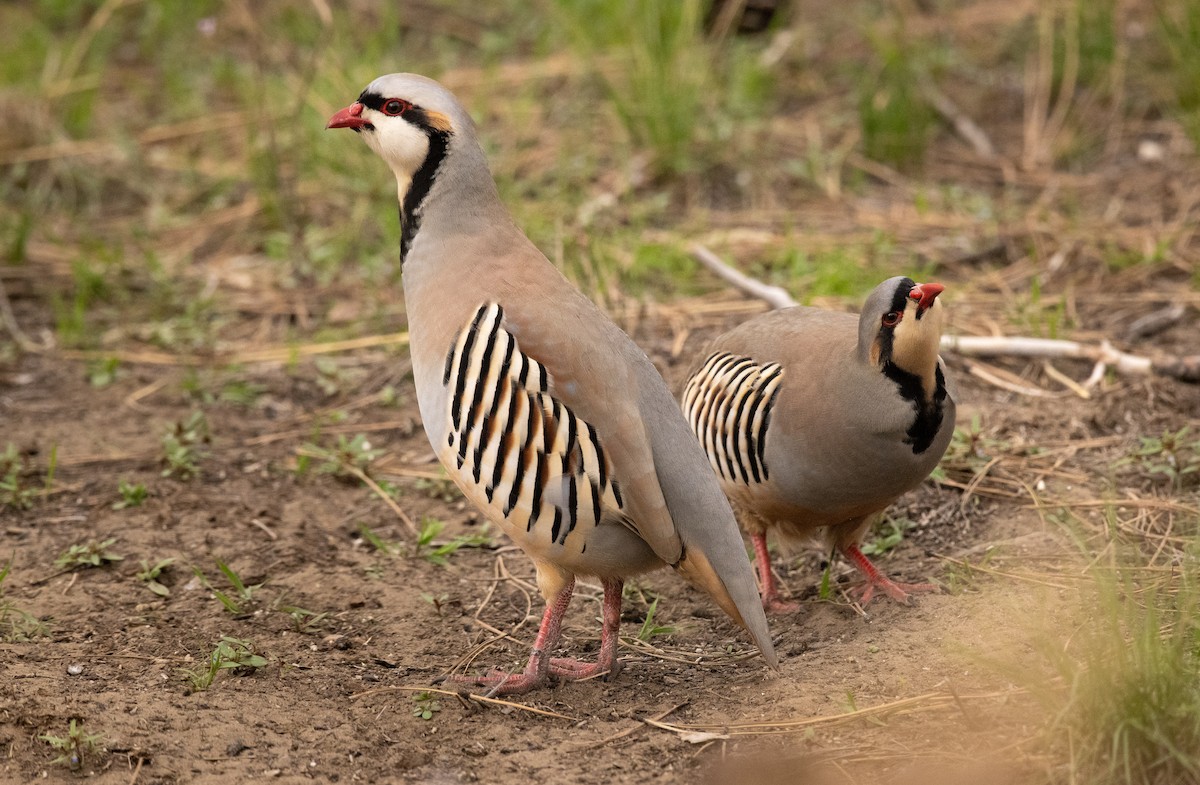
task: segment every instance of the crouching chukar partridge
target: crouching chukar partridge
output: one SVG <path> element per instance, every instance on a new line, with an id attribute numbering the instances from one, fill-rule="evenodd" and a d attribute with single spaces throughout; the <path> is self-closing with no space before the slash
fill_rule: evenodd
<path id="1" fill-rule="evenodd" d="M 666 385 L 647 357 L 600 309 L 576 290 L 515 225 L 501 202 L 468 113 L 450 92 L 432 80 L 409 73 L 376 78 L 351 105 L 332 116 L 328 128 L 351 128 L 389 165 L 397 180 L 402 230 L 401 262 L 415 384 L 423 425 L 438 457 L 464 494 L 532 558 L 547 606 L 527 666 L 522 674 L 495 673 L 470 682 L 491 688 L 492 694 L 524 692 L 555 677 L 576 680 L 615 671 L 623 579 L 669 564 L 711 595 L 735 621 L 746 627 L 768 664 L 777 663 L 753 576 L 732 511 Z M 577 575 L 598 576 L 604 588 L 602 639 L 597 663 L 551 658 Z"/>
<path id="2" fill-rule="evenodd" d="M 881 574 L 858 547 L 874 518 L 902 494 L 920 484 L 936 466 L 950 442 L 955 422 L 955 403 L 948 391 L 937 349 L 943 328 L 942 285 L 897 277 L 883 282 L 870 293 L 860 317 L 805 307 L 786 308 L 754 318 L 717 339 L 690 374 L 683 395 L 683 410 L 754 544 L 765 608 L 783 611 L 793 607 L 783 602 L 770 565 L 765 534 L 772 527 L 786 540 L 803 539 L 823 527 L 831 543 L 864 574 L 861 602 L 869 601 L 877 588 L 898 601 L 906 601 L 908 592 L 936 589 L 930 584 L 897 584 Z"/>

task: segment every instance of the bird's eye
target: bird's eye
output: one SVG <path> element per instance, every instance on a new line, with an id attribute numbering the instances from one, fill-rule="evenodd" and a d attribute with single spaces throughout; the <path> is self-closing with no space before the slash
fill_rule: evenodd
<path id="1" fill-rule="evenodd" d="M 401 99 L 390 99 L 383 104 L 382 111 L 389 116 L 398 116 L 404 113 L 411 105 Z"/>
<path id="2" fill-rule="evenodd" d="M 882 323 L 884 326 L 893 327 L 901 321 L 902 312 L 892 311 L 885 314 L 882 319 Z"/>

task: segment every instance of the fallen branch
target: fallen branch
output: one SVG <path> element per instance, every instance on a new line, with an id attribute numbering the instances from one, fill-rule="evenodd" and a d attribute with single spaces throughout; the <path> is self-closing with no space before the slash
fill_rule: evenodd
<path id="1" fill-rule="evenodd" d="M 996 157 L 996 150 L 986 132 L 968 116 L 945 94 L 940 91 L 929 77 L 920 81 L 921 91 L 933 109 L 945 120 L 951 124 L 957 134 L 965 141 L 982 157 L 988 159 Z"/>
<path id="2" fill-rule="evenodd" d="M 945 335 L 941 343 L 941 350 L 964 356 L 1008 356 L 1050 358 L 1074 358 L 1094 362 L 1093 371 L 1086 381 L 1076 384 L 1079 390 L 1095 388 L 1110 368 L 1118 373 L 1133 376 L 1156 374 L 1189 383 L 1200 383 L 1200 355 L 1180 356 L 1164 355 L 1154 359 L 1118 350 L 1106 339 L 1097 344 L 1087 344 L 1075 341 L 1013 336 L 969 336 Z M 800 305 L 784 289 L 763 283 L 733 268 L 705 246 L 695 244 L 689 250 L 696 260 L 723 280 L 743 292 L 766 302 L 773 308 L 785 308 Z"/>
<path id="3" fill-rule="evenodd" d="M 40 351 L 44 348 L 30 338 L 21 328 L 14 313 L 6 290 L 0 278 L 0 319 L 16 344 L 24 351 Z"/>

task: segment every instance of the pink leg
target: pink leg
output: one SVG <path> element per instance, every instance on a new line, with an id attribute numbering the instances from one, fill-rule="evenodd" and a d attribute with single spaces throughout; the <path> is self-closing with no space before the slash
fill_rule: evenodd
<path id="1" fill-rule="evenodd" d="M 487 696 L 524 693 L 547 682 L 550 670 L 550 658 L 547 653 L 556 645 L 560 637 L 562 620 L 573 593 L 574 583 L 573 577 L 553 601 L 547 605 L 529 660 L 523 672 L 519 674 L 506 674 L 498 671 L 483 677 L 451 676 L 449 680 L 460 683 L 490 688 Z"/>
<path id="2" fill-rule="evenodd" d="M 924 583 L 914 584 L 893 582 L 880 572 L 855 543 L 841 547 L 842 552 L 865 577 L 865 582 L 861 589 L 859 600 L 862 605 L 866 605 L 872 599 L 877 588 L 894 600 L 907 604 L 910 592 L 939 591 L 936 585 Z"/>
<path id="3" fill-rule="evenodd" d="M 798 610 L 799 604 L 784 601 L 780 592 L 778 584 L 772 571 L 770 557 L 764 532 L 750 534 L 755 552 L 764 609 L 768 612 L 775 613 L 786 613 Z"/>
<path id="4" fill-rule="evenodd" d="M 603 622 L 600 652 L 596 663 L 584 663 L 573 659 L 555 658 L 550 661 L 550 673 L 564 680 L 580 680 L 607 674 L 606 679 L 610 679 L 616 676 L 620 669 L 617 652 L 622 601 L 623 580 L 616 578 L 606 578 L 601 580 L 604 591 L 602 610 Z"/>
<path id="5" fill-rule="evenodd" d="M 621 610 L 623 581 L 619 579 L 601 579 L 604 588 L 603 611 L 603 624 L 600 654 L 597 663 L 585 663 L 572 659 L 549 657 L 547 653 L 554 648 L 560 637 L 562 620 L 573 593 L 574 583 L 573 579 L 547 607 L 529 661 L 521 674 L 494 672 L 484 677 L 452 676 L 450 680 L 460 683 L 489 688 L 488 696 L 524 693 L 548 682 L 550 675 L 565 681 L 579 680 L 606 674 L 614 677 L 621 666 L 616 656 Z"/>

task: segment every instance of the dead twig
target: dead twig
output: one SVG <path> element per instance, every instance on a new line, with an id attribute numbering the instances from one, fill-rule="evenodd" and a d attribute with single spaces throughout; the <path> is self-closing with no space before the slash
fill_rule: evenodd
<path id="1" fill-rule="evenodd" d="M 1062 590 L 1069 590 L 1070 587 L 1031 576 L 999 570 L 968 562 L 935 552 L 932 555 L 943 560 L 948 561 L 973 571 L 978 571 L 993 575 L 1032 583 Z"/>
<path id="2" fill-rule="evenodd" d="M 576 722 L 580 721 L 576 718 L 555 712 L 501 699 L 463 692 L 432 687 L 422 687 L 399 685 L 375 688 L 350 695 L 351 701 L 383 693 L 399 691 L 437 693 L 442 695 L 462 697 L 476 702 L 504 706 L 544 716 Z"/>
<path id="3" fill-rule="evenodd" d="M 647 718 L 640 718 L 640 723 L 624 730 L 594 742 L 583 742 L 566 745 L 572 749 L 587 749 L 600 747 L 618 740 L 629 737 L 638 732 L 645 729 L 650 722 L 661 722 L 669 715 L 688 705 L 689 701 L 686 700 Z"/>
<path id="4" fill-rule="evenodd" d="M 174 354 L 149 350 L 121 351 L 87 350 L 63 350 L 59 354 L 67 359 L 90 360 L 114 359 L 131 364 L 163 365 L 193 367 L 249 364 L 254 363 L 287 363 L 296 358 L 385 346 L 399 346 L 408 344 L 408 332 L 400 332 L 336 341 L 290 346 L 277 346 L 204 355 L 180 353 Z M 48 351 L 39 347 L 37 351 Z"/>
<path id="5" fill-rule="evenodd" d="M 837 724 L 882 715 L 938 708 L 948 705 L 956 705 L 967 699 L 987 699 L 1011 696 L 1014 691 L 971 695 L 953 695 L 949 693 L 934 692 L 835 715 L 796 719 L 738 723 L 703 723 L 673 724 L 647 718 L 642 720 L 647 724 L 682 735 L 707 731 L 715 731 L 731 735 L 766 735 L 802 731 L 815 725 Z"/>
<path id="6" fill-rule="evenodd" d="M 49 348 L 33 341 L 21 328 L 15 316 L 5 287 L 0 277 L 0 319 L 16 344 L 24 351 L 43 351 Z"/>
<path id="7" fill-rule="evenodd" d="M 974 149 L 982 157 L 986 159 L 996 158 L 996 150 L 986 132 L 968 116 L 945 94 L 938 88 L 931 78 L 923 78 L 920 85 L 922 93 L 933 109 L 952 126 L 956 133 Z"/>
<path id="8" fill-rule="evenodd" d="M 355 466 L 347 464 L 340 467 L 345 471 L 363 482 L 382 500 L 389 506 L 396 515 L 406 526 L 415 538 L 419 536 L 419 529 L 413 521 L 390 495 L 374 480 L 361 469 Z M 312 458 L 324 459 L 325 454 L 301 448 L 296 450 L 297 454 Z"/>
<path id="9" fill-rule="evenodd" d="M 780 309 L 800 305 L 783 288 L 766 284 L 742 273 L 727 264 L 708 248 L 694 243 L 689 249 L 690 254 L 698 261 L 717 276 L 741 291 L 766 302 L 773 308 Z"/>

